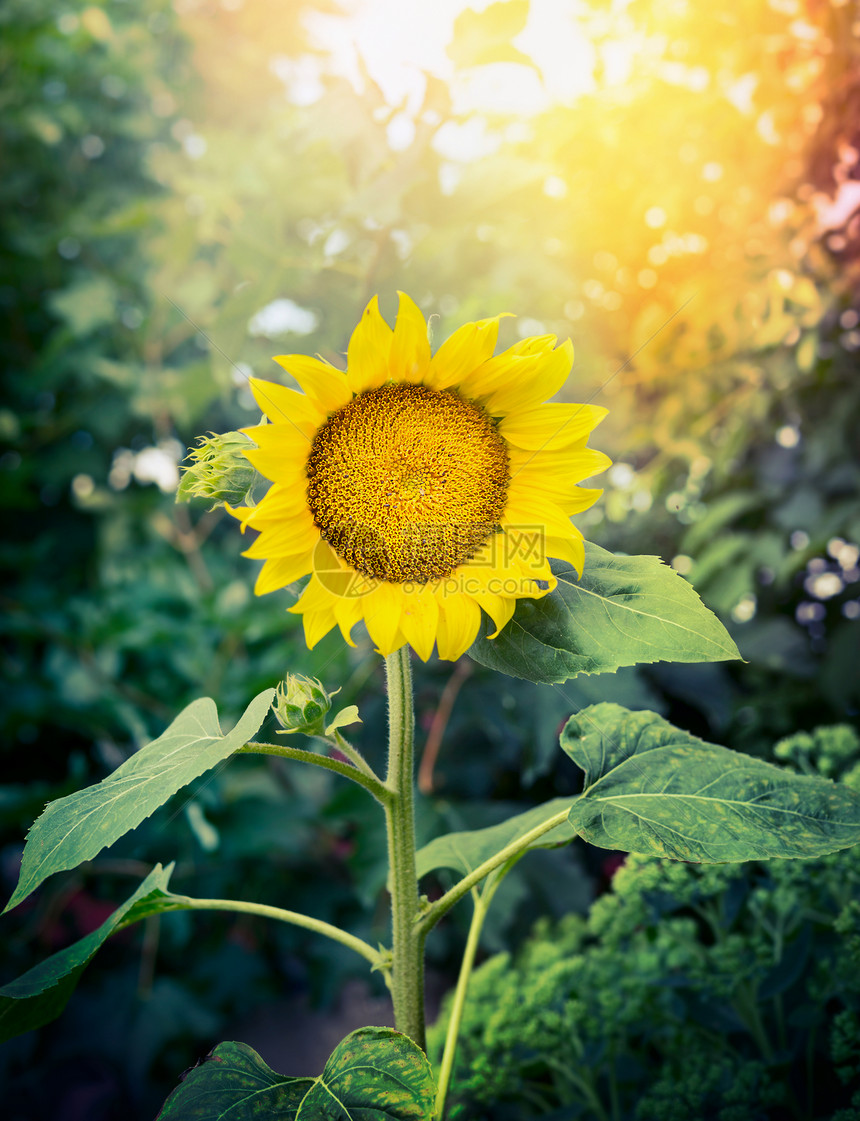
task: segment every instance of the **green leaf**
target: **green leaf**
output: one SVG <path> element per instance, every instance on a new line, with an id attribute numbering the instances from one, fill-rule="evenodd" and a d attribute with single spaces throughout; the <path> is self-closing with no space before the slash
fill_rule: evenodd
<path id="1" fill-rule="evenodd" d="M 558 683 L 580 674 L 613 671 L 622 666 L 661 661 L 690 662 L 713 661 L 741 658 L 733 641 L 715 615 L 704 606 L 694 589 L 656 556 L 616 556 L 591 543 L 586 543 L 584 572 L 581 580 L 569 563 L 552 561 L 552 569 L 559 582 L 555 590 L 539 600 L 519 599 L 513 617 L 496 639 L 486 638 L 493 625 L 484 619 L 484 631 L 468 652 L 478 662 L 508 674 L 537 682 Z"/>
<path id="2" fill-rule="evenodd" d="M 417 871 L 419 878 L 439 868 L 446 867 L 467 875 L 504 848 L 548 820 L 570 807 L 571 797 L 554 799 L 493 826 L 477 830 L 452 833 L 435 838 L 416 853 Z M 523 853 L 533 848 L 546 848 L 565 844 L 573 840 L 576 834 L 567 822 L 563 822 L 529 843 L 524 849 Z"/>
<path id="3" fill-rule="evenodd" d="M 159 863 L 133 894 L 96 930 L 72 945 L 46 959 L 0 990 L 0 1042 L 41 1026 L 58 1016 L 68 1001 L 85 967 L 108 937 L 118 929 L 161 909 L 173 864 L 164 869 Z"/>
<path id="4" fill-rule="evenodd" d="M 600 847 L 706 863 L 735 862 L 776 858 L 812 858 L 860 843 L 860 795 L 823 778 L 802 776 L 763 761 L 693 737 L 652 712 L 631 712 L 615 704 L 598 704 L 570 718 L 561 735 L 561 747 L 585 773 L 585 790 L 571 808 L 570 824 L 586 840 Z"/>
<path id="5" fill-rule="evenodd" d="M 221 733 L 214 701 L 208 698 L 198 699 L 185 708 L 160 737 L 142 748 L 102 782 L 50 803 L 30 830 L 24 850 L 19 882 L 3 913 L 17 905 L 51 874 L 73 868 L 94 856 L 144 820 L 177 791 L 242 747 L 260 728 L 275 693 L 270 688 L 256 696 L 230 733 Z"/>
<path id="6" fill-rule="evenodd" d="M 431 1121 L 435 1097 L 435 1085 L 427 1057 L 408 1037 L 388 1028 L 365 1027 L 350 1034 L 336 1047 L 319 1078 L 282 1077 L 270 1069 L 253 1049 L 243 1043 L 222 1042 L 202 1062 L 190 1070 L 165 1103 L 157 1121 L 248 1121 L 276 1118 L 280 1121 L 407 1121 Z"/>
<path id="7" fill-rule="evenodd" d="M 350 705 L 339 711 L 326 726 L 324 730 L 326 736 L 332 735 L 335 730 L 361 721 L 358 708 L 354 705 Z"/>
<path id="8" fill-rule="evenodd" d="M 116 317 L 117 287 L 107 276 L 90 276 L 62 291 L 51 294 L 47 301 L 53 312 L 63 318 L 76 336 L 83 336 L 113 321 Z"/>

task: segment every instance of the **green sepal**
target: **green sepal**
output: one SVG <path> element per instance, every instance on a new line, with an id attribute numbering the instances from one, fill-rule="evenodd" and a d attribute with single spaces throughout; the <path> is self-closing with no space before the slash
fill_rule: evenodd
<path id="1" fill-rule="evenodd" d="M 324 732 L 326 736 L 331 736 L 338 729 L 361 721 L 358 708 L 354 705 L 350 705 L 339 711 L 325 728 Z"/>
<path id="2" fill-rule="evenodd" d="M 253 495 L 261 477 L 243 454 L 255 448 L 255 443 L 241 432 L 228 432 L 221 434 L 212 433 L 199 438 L 197 447 L 190 450 L 183 468 L 176 496 L 177 504 L 197 498 L 201 498 L 211 503 L 210 510 L 225 505 L 235 506 L 253 504 Z"/>
<path id="3" fill-rule="evenodd" d="M 324 718 L 331 708 L 332 698 L 340 689 L 335 690 L 333 694 L 329 694 L 318 679 L 299 674 L 288 674 L 284 681 L 278 686 L 273 709 L 276 717 L 283 727 L 279 734 L 303 733 L 310 736 L 323 734 L 324 726 Z"/>

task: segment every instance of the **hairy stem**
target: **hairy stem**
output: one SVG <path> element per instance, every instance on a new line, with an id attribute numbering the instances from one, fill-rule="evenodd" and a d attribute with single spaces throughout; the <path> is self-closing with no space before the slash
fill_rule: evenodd
<path id="1" fill-rule="evenodd" d="M 413 1039 L 421 1048 L 425 1048 L 423 932 L 416 923 L 418 911 L 418 887 L 415 857 L 414 799 L 414 722 L 411 671 L 408 645 L 386 657 L 386 666 L 389 718 L 389 746 L 386 813 L 392 917 L 392 967 L 391 988 L 397 1029 Z"/>
<path id="2" fill-rule="evenodd" d="M 182 896 L 169 898 L 159 907 L 159 911 L 192 910 L 214 910 L 252 914 L 288 923 L 322 935 L 353 950 L 377 968 L 384 968 L 383 955 L 363 940 L 328 923 L 303 914 L 264 904 L 226 899 L 204 899 Z"/>
<path id="3" fill-rule="evenodd" d="M 336 728 L 331 737 L 322 737 L 326 743 L 333 743 L 337 750 L 353 763 L 357 769 L 361 771 L 367 776 L 382 785 L 376 774 L 358 750 L 351 745 Z"/>
<path id="4" fill-rule="evenodd" d="M 279 745 L 256 742 L 250 742 L 238 749 L 237 753 L 262 754 L 305 762 L 332 771 L 350 779 L 367 789 L 383 806 L 390 800 L 388 790 L 382 782 L 372 774 L 360 769 L 351 763 L 346 763 L 315 752 Z"/>

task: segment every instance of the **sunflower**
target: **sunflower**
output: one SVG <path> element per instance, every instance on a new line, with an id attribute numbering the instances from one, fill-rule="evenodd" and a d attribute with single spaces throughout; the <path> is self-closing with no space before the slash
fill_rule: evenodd
<path id="1" fill-rule="evenodd" d="M 346 372 L 308 355 L 276 357 L 304 392 L 252 378 L 251 389 L 268 422 L 243 430 L 256 446 L 243 454 L 272 485 L 258 506 L 233 508 L 231 513 L 260 534 L 244 555 L 265 559 L 254 590 L 262 596 L 310 574 L 310 581 L 291 611 L 301 614 L 308 646 L 312 647 L 336 625 L 351 645 L 353 627 L 362 619 L 379 651 L 387 656 L 408 642 L 425 661 L 436 645 L 440 659 L 456 660 L 476 639 L 483 609 L 493 622 L 495 638 L 512 616 L 518 598 L 543 596 L 556 586 L 548 558 L 568 560 L 581 575 L 584 558 L 583 538 L 569 517 L 591 506 L 602 492 L 576 485 L 610 465 L 605 454 L 587 447 L 588 436 L 607 411 L 589 404 L 543 403 L 566 383 L 574 348 L 550 335 L 526 338 L 494 357 L 500 316 L 463 325 L 432 356 L 425 319 L 413 301 L 402 292 L 393 331 L 381 316 L 376 297 L 368 305 L 349 342 Z"/>

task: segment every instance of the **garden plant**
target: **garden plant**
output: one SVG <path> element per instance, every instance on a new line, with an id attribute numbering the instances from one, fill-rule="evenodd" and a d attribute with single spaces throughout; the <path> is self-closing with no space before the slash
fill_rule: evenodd
<path id="1" fill-rule="evenodd" d="M 593 504 L 601 492 L 579 486 L 609 463 L 587 440 L 606 411 L 591 403 L 547 403 L 568 378 L 573 348 L 551 336 L 528 337 L 496 355 L 498 318 L 465 324 L 432 353 L 424 316 L 403 292 L 393 330 L 372 299 L 350 339 L 345 370 L 299 353 L 277 359 L 301 390 L 256 378 L 251 384 L 264 421 L 240 433 L 206 436 L 193 453 L 179 495 L 223 502 L 244 529 L 259 531 L 246 555 L 265 558 L 255 589 L 261 595 L 304 579 L 304 589 L 296 604 L 310 648 L 336 626 L 348 644 L 361 621 L 385 662 L 389 734 L 386 772 L 378 775 L 343 733 L 361 718 L 355 704 L 337 710 L 331 686 L 292 669 L 281 684 L 254 697 L 229 733 L 222 732 L 213 699 L 195 700 L 156 738 L 100 782 L 51 803 L 30 831 L 10 909 L 26 899 L 47 877 L 90 860 L 142 821 L 185 785 L 238 754 L 270 755 L 329 770 L 362 787 L 386 820 L 391 943 L 376 946 L 310 914 L 241 900 L 197 898 L 170 891 L 171 867 L 156 866 L 129 898 L 95 931 L 3 988 L 2 1022 L 8 1035 L 37 1026 L 60 1013 L 87 962 L 111 934 L 157 913 L 187 910 L 243 911 L 302 927 L 351 949 L 386 978 L 397 1029 L 362 1027 L 341 1042 L 320 1074 L 276 1074 L 247 1044 L 222 1042 L 185 1077 L 163 1106 L 161 1117 L 443 1118 L 470 979 L 486 912 L 507 872 L 532 849 L 566 844 L 577 836 L 601 848 L 704 864 L 821 858 L 860 841 L 860 797 L 852 785 L 793 771 L 699 740 L 651 712 L 598 703 L 572 715 L 561 732 L 561 748 L 583 775 L 581 794 L 553 800 L 488 828 L 442 835 L 416 849 L 411 654 L 454 661 L 465 653 L 499 672 L 546 684 L 657 660 L 716 661 L 739 657 L 728 633 L 681 576 L 653 556 L 617 556 L 584 542 L 569 518 Z M 432 1069 L 425 1054 L 424 942 L 445 914 L 469 897 L 473 912 L 438 1066 Z M 308 736 L 307 747 L 254 739 L 272 706 L 284 734 Z M 460 877 L 432 902 L 419 889 L 421 878 L 443 867 Z M 259 502 L 254 497 L 258 474 L 272 483 Z M 572 1063 L 569 1077 L 585 1085 L 590 1073 Z"/>
<path id="2" fill-rule="evenodd" d="M 857 1121 L 860 1116 L 860 787 L 858 781 L 860 564 L 860 14 L 855 0 L 738 0 L 730 6 L 671 0 L 287 0 L 5 0 L 0 6 L 0 201 L 0 503 L 0 755 L 0 1080 L 3 1121 L 150 1121 L 154 1117 L 436 1117 L 437 1121 Z"/>

